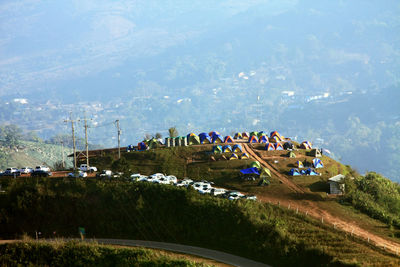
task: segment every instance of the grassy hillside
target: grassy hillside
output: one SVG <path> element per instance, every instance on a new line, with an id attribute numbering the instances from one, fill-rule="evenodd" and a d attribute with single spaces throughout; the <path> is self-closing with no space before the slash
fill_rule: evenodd
<path id="1" fill-rule="evenodd" d="M 52 237 L 54 231 L 60 236 L 77 236 L 77 227 L 85 227 L 88 237 L 104 237 L 166 241 L 216 249 L 278 266 L 291 266 L 352 265 L 356 264 L 369 265 L 400 265 L 399 259 L 353 236 L 348 235 L 330 226 L 290 210 L 265 203 L 245 201 L 232 201 L 200 195 L 196 191 L 168 186 L 160 186 L 152 184 L 114 181 L 103 182 L 94 180 L 42 179 L 18 179 L 9 183 L 6 189 L 7 193 L 0 195 L 0 208 L 2 212 L 0 219 L 0 238 L 12 238 L 25 233 L 32 236 L 35 231 L 41 231 L 44 237 Z"/>
<path id="2" fill-rule="evenodd" d="M 53 242 L 40 242 L 29 241 L 25 242 L 20 242 L 4 244 L 0 244 L 0 265 L 3 266 L 94 266 L 186 266 L 210 266 L 210 265 L 196 262 L 179 257 L 170 253 L 165 253 L 154 250 L 139 248 L 118 248 L 103 245 L 82 243 L 72 241 L 66 242 L 61 241 Z"/>
<path id="3" fill-rule="evenodd" d="M 56 162 L 62 160 L 62 148 L 60 145 L 48 144 L 42 142 L 20 141 L 20 145 L 18 149 L 11 149 L 4 147 L 0 147 L 0 152 L 2 156 L 0 158 L 0 169 L 4 169 L 8 167 L 18 167 L 28 166 L 32 167 L 43 164 L 48 166 L 53 167 Z M 64 155 L 66 166 L 72 167 L 72 161 L 67 156 L 72 153 L 72 149 L 64 147 Z"/>

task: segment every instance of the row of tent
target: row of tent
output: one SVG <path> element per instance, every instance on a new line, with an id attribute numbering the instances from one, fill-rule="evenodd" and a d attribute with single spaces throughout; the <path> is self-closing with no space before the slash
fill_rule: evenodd
<path id="1" fill-rule="evenodd" d="M 213 146 L 212 152 L 215 153 L 222 153 L 233 152 L 238 153 L 243 152 L 242 150 L 242 146 L 240 144 L 236 144 L 232 146 L 230 145 L 223 145 L 225 146 L 217 145 Z"/>
<path id="2" fill-rule="evenodd" d="M 322 159 L 314 158 L 312 162 L 312 166 L 315 168 L 323 168 L 324 165 L 323 164 L 321 160 Z M 305 168 L 303 162 L 299 161 L 298 160 L 295 164 L 296 168 Z"/>
<path id="3" fill-rule="evenodd" d="M 306 175 L 315 176 L 320 175 L 320 173 L 317 173 L 314 169 L 310 168 L 309 168 L 306 170 L 300 170 L 296 168 L 292 168 L 289 172 L 289 175 L 294 176 Z"/>
<path id="4" fill-rule="evenodd" d="M 222 143 L 233 143 L 235 139 L 243 139 L 248 140 L 249 143 L 269 143 L 269 138 L 266 133 L 262 132 L 250 132 L 236 133 L 233 138 L 230 135 L 223 137 L 219 132 L 213 131 L 212 132 L 206 133 L 204 132 L 197 135 L 195 133 L 191 133 L 187 135 L 188 144 L 191 145 L 201 144 Z M 273 132 L 272 131 L 269 137 L 277 142 L 282 142 L 285 138 L 276 131 Z"/>

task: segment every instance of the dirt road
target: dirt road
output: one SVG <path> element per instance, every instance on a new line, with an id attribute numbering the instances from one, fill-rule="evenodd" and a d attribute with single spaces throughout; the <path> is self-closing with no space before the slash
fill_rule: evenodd
<path id="1" fill-rule="evenodd" d="M 354 235 L 366 240 L 371 243 L 384 248 L 398 255 L 400 254 L 400 244 L 379 236 L 368 231 L 359 226 L 356 222 L 343 219 L 337 217 L 328 212 L 318 205 L 318 202 L 300 199 L 301 200 L 289 199 L 284 196 L 260 195 L 256 195 L 261 201 L 268 202 L 275 204 L 280 203 L 278 204 L 299 211 L 300 213 L 307 214 L 328 224 L 330 224 L 334 227 L 342 230 L 352 235 Z M 294 192 L 300 194 L 311 193 L 306 191 L 302 188 L 295 184 L 260 157 L 257 154 L 249 144 L 242 144 L 244 151 L 249 154 L 250 157 L 260 162 L 261 165 L 271 170 L 271 172 L 277 176 L 279 180 Z"/>

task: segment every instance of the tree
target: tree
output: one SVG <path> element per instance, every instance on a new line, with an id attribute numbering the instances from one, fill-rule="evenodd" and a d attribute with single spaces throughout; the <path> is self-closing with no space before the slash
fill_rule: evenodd
<path id="1" fill-rule="evenodd" d="M 169 135 L 171 138 L 179 137 L 178 136 L 179 134 L 175 126 L 173 127 L 172 127 L 168 129 Z"/>
<path id="2" fill-rule="evenodd" d="M 155 135 L 156 140 L 157 139 L 161 139 L 162 138 L 162 134 L 157 132 Z"/>
<path id="3" fill-rule="evenodd" d="M 21 141 L 22 133 L 21 129 L 16 125 L 7 125 L 3 127 L 1 127 L 0 132 L 0 139 L 2 143 L 4 146 L 8 146 L 9 148 L 13 148 L 19 145 L 20 141 Z"/>

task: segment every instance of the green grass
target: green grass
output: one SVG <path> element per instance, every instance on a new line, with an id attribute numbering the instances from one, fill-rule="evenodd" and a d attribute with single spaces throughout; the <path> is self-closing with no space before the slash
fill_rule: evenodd
<path id="1" fill-rule="evenodd" d="M 60 236 L 78 236 L 78 227 L 85 227 L 88 238 L 93 237 L 153 240 L 192 245 L 225 251 L 237 255 L 279 266 L 307 266 L 363 264 L 374 265 L 400 265 L 399 259 L 361 240 L 346 234 L 307 216 L 269 204 L 247 201 L 232 201 L 200 195 L 192 190 L 144 183 L 131 183 L 118 181 L 106 182 L 91 180 L 18 179 L 10 184 L 5 195 L 0 195 L 0 238 L 12 238 L 25 233 L 32 236 L 37 229 L 42 232 L 44 237 L 53 237 L 54 230 Z"/>
<path id="2" fill-rule="evenodd" d="M 63 242 L 64 241 L 48 242 L 43 242 L 26 241 L 24 242 L 17 242 L 4 244 L 0 244 L 0 265 L 3 266 L 172 266 L 209 266 L 202 263 L 197 263 L 191 260 L 181 259 L 149 249 L 137 248 L 119 248 L 91 243 L 83 243 L 75 241 Z"/>

